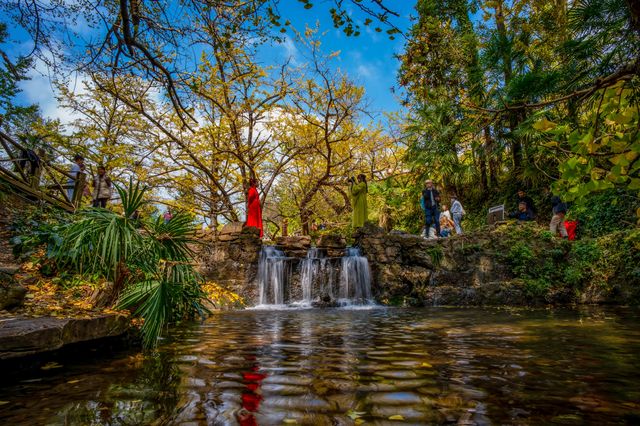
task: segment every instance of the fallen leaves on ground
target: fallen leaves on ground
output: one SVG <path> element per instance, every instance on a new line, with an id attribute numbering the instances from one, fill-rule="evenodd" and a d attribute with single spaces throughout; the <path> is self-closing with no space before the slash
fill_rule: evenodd
<path id="1" fill-rule="evenodd" d="M 51 316 L 59 318 L 71 318 L 86 319 L 109 314 L 125 315 L 129 317 L 129 312 L 105 308 L 98 308 L 94 306 L 95 296 L 102 287 L 108 284 L 104 282 L 91 282 L 79 276 L 74 276 L 67 280 L 62 280 L 58 277 L 46 277 L 40 274 L 31 262 L 24 263 L 19 272 L 14 276 L 17 282 L 22 284 L 28 291 L 24 301 L 24 305 L 16 311 L 12 312 L 12 316 L 33 317 Z"/>

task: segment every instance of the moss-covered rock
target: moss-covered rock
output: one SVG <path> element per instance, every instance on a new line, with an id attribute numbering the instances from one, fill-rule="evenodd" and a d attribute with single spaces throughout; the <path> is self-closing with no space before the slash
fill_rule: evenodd
<path id="1" fill-rule="evenodd" d="M 356 235 L 356 240 L 369 260 L 372 270 L 373 292 L 380 301 L 393 304 L 425 305 L 438 304 L 465 305 L 520 305 L 596 303 L 640 304 L 640 230 L 617 231 L 600 238 L 568 241 L 556 237 L 535 223 L 506 223 L 491 230 L 437 240 L 426 240 L 414 235 L 383 232 L 379 229 L 365 230 Z"/>

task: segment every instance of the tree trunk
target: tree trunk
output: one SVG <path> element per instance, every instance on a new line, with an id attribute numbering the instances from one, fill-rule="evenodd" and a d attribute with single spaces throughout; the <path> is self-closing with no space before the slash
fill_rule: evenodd
<path id="1" fill-rule="evenodd" d="M 301 209 L 300 213 L 300 217 L 302 230 L 302 234 L 305 235 L 309 235 L 310 233 L 310 227 L 309 220 L 311 216 L 311 213 L 305 209 L 306 210 Z"/>
<path id="2" fill-rule="evenodd" d="M 630 14 L 630 27 L 637 32 L 640 32 L 640 0 L 625 0 L 629 8 Z"/>
<path id="3" fill-rule="evenodd" d="M 99 292 L 95 302 L 95 307 L 100 308 L 106 308 L 113 307 L 117 301 L 124 288 L 124 285 L 129 275 L 129 270 L 124 262 L 125 261 L 120 261 L 117 267 L 117 270 L 114 277 L 114 281 L 111 286 Z"/>
<path id="4" fill-rule="evenodd" d="M 519 124 L 518 115 L 514 112 L 508 113 L 509 121 L 509 128 L 511 132 L 511 138 L 510 142 L 513 164 L 513 171 L 516 176 L 520 172 L 522 165 L 522 148 L 520 142 L 513 137 L 513 133 Z M 505 22 L 503 8 L 503 0 L 499 0 L 495 2 L 495 15 L 496 27 L 499 39 L 506 45 L 508 40 L 508 34 Z M 505 88 L 509 84 L 513 74 L 512 59 L 508 49 L 502 49 L 502 63 L 504 82 Z"/>
<path id="5" fill-rule="evenodd" d="M 486 145 L 482 143 L 479 148 L 479 165 L 481 182 L 481 186 L 484 194 L 488 192 L 488 186 L 487 165 Z M 486 134 L 486 127 L 484 130 Z"/>

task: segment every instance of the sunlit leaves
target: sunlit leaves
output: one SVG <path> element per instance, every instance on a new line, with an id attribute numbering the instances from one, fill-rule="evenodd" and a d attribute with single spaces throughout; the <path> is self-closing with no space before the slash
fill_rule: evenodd
<path id="1" fill-rule="evenodd" d="M 617 187 L 635 191 L 640 190 L 640 179 L 639 175 L 640 165 L 640 146 L 638 129 L 639 115 L 638 106 L 635 100 L 634 83 L 621 82 L 613 87 L 598 92 L 593 103 L 584 112 L 577 126 L 557 126 L 544 118 L 538 121 L 534 126 L 538 130 L 552 134 L 554 138 L 562 142 L 567 158 L 559 165 L 562 180 L 557 184 L 558 188 L 566 188 L 569 199 L 581 198 L 591 193 Z M 552 148 L 558 146 L 558 142 L 553 142 Z"/>

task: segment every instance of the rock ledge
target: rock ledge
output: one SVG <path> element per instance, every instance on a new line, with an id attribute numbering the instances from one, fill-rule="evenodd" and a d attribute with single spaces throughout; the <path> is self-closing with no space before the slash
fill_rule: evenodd
<path id="1" fill-rule="evenodd" d="M 33 318 L 12 318 L 0 320 L 0 361 L 22 357 L 55 350 L 73 343 L 83 342 L 121 335 L 129 329 L 129 322 L 126 317 L 119 315 L 106 315 L 100 317 L 85 319 L 66 319 L 49 317 Z"/>

